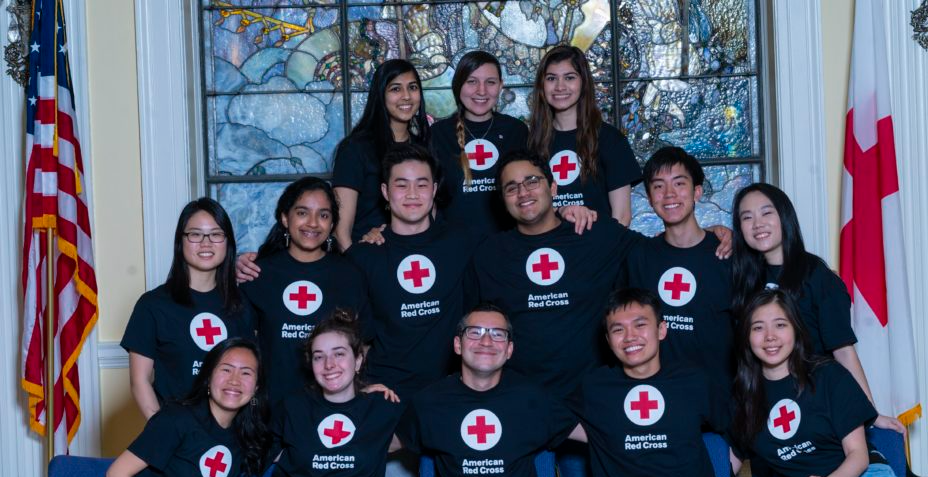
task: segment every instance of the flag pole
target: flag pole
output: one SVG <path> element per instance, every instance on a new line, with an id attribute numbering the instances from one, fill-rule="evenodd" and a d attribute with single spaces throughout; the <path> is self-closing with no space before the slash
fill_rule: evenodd
<path id="1" fill-rule="evenodd" d="M 54 257 L 54 228 L 48 227 L 46 231 L 47 250 L 46 263 L 47 267 L 46 294 L 46 310 L 45 343 L 46 350 L 45 359 L 45 384 L 44 388 L 45 394 L 46 432 L 46 449 L 47 465 L 55 455 L 55 413 L 54 398 L 55 376 L 54 372 L 55 366 L 55 350 L 54 346 L 55 328 Z"/>

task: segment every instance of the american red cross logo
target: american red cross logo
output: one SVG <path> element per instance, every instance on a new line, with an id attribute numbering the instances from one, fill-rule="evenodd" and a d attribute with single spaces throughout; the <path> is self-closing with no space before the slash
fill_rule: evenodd
<path id="1" fill-rule="evenodd" d="M 670 268 L 663 273 L 658 281 L 657 287 L 658 293 L 663 302 L 671 306 L 678 307 L 688 304 L 695 296 L 697 289 L 696 277 L 687 268 L 674 266 Z"/>
<path id="2" fill-rule="evenodd" d="M 498 417 L 491 411 L 484 409 L 476 409 L 467 414 L 462 421 L 460 430 L 463 441 L 471 448 L 482 451 L 487 450 L 495 446 L 500 440 L 502 433 L 502 425 Z"/>
<path id="3" fill-rule="evenodd" d="M 307 316 L 317 311 L 322 305 L 324 297 L 322 290 L 313 281 L 299 280 L 289 284 L 284 290 L 282 297 L 284 306 L 292 313 L 299 316 Z"/>
<path id="4" fill-rule="evenodd" d="M 212 313 L 205 312 L 195 315 L 190 323 L 189 329 L 192 340 L 197 346 L 204 351 L 209 351 L 217 344 L 228 337 L 226 326 L 220 318 Z"/>
<path id="5" fill-rule="evenodd" d="M 430 289 L 435 282 L 437 273 L 434 265 L 431 260 L 423 255 L 417 254 L 413 254 L 403 259 L 397 267 L 397 279 L 401 287 L 409 293 L 419 294 L 424 293 Z"/>
<path id="6" fill-rule="evenodd" d="M 491 142 L 484 139 L 473 139 L 465 145 L 464 149 L 469 165 L 470 169 L 480 171 L 487 170 L 494 166 L 497 161 L 499 154 L 497 147 Z"/>
<path id="7" fill-rule="evenodd" d="M 199 465 L 202 477 L 226 477 L 229 473 L 232 461 L 232 457 L 231 453 L 227 447 L 222 445 L 216 445 L 211 448 L 202 454 L 199 461 Z"/>
<path id="8" fill-rule="evenodd" d="M 781 399 L 771 408 L 768 419 L 768 429 L 771 435 L 780 440 L 785 440 L 794 436 L 799 428 L 801 420 L 801 410 L 796 402 L 790 399 Z"/>
<path id="9" fill-rule="evenodd" d="M 624 411 L 629 420 L 635 424 L 641 426 L 648 426 L 658 422 L 661 418 L 665 410 L 665 402 L 662 394 L 656 387 L 649 385 L 637 385 L 630 390 L 626 395 L 624 402 Z"/>
<path id="10" fill-rule="evenodd" d="M 555 181 L 558 185 L 566 185 L 572 183 L 580 174 L 580 162 L 578 157 L 574 151 L 570 150 L 563 150 L 554 154 L 549 162 L 550 167 Z"/>
<path id="11" fill-rule="evenodd" d="M 534 283 L 545 286 L 555 283 L 563 276 L 565 269 L 565 263 L 563 258 L 560 253 L 553 249 L 549 248 L 540 248 L 531 253 L 526 262 L 526 272 L 529 279 Z"/>
<path id="12" fill-rule="evenodd" d="M 317 428 L 319 439 L 326 448 L 340 447 L 351 441 L 355 433 L 356 428 L 351 419 L 342 414 L 331 414 L 320 422 Z"/>

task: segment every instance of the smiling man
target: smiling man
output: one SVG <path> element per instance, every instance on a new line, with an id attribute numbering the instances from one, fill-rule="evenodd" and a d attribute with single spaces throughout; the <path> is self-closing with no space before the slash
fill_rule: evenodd
<path id="1" fill-rule="evenodd" d="M 535 476 L 534 457 L 539 451 L 557 445 L 567 437 L 571 430 L 577 428 L 577 420 L 566 407 L 539 387 L 512 371 L 502 369 L 513 353 L 512 326 L 500 308 L 485 304 L 476 307 L 459 322 L 453 342 L 454 351 L 461 357 L 461 371 L 430 386 L 414 397 L 399 433 L 405 445 L 416 452 L 435 456 L 437 475 L 448 476 L 481 475 L 506 475 Z"/>
<path id="2" fill-rule="evenodd" d="M 660 343 L 667 335 L 667 323 L 662 319 L 660 299 L 648 290 L 629 288 L 610 294 L 603 323 L 609 347 L 620 363 L 619 367 L 602 367 L 587 376 L 578 390 L 569 400 L 570 407 L 579 415 L 590 446 L 592 476 L 680 476 L 711 477 L 715 474 L 701 436 L 704 425 L 721 433 L 727 426 L 727 410 L 722 393 L 699 368 L 662 366 Z"/>

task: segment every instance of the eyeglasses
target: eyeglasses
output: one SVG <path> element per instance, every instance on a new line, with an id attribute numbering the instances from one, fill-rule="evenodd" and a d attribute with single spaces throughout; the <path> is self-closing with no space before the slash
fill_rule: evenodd
<path id="1" fill-rule="evenodd" d="M 191 243 L 201 243 L 208 237 L 209 242 L 214 243 L 222 243 L 226 241 L 226 234 L 223 232 L 218 232 L 204 233 L 197 231 L 187 232 L 183 233 L 184 237 Z"/>
<path id="2" fill-rule="evenodd" d="M 467 326 L 463 328 L 462 335 L 467 338 L 476 341 L 481 339 L 485 334 L 489 333 L 490 339 L 495 342 L 504 342 L 509 340 L 510 333 L 507 329 L 499 328 L 490 328 L 478 326 Z"/>
<path id="3" fill-rule="evenodd" d="M 532 175 L 527 177 L 522 182 L 511 182 L 506 184 L 503 190 L 505 195 L 512 196 L 518 194 L 520 185 L 527 190 L 534 190 L 538 188 L 544 177 Z"/>

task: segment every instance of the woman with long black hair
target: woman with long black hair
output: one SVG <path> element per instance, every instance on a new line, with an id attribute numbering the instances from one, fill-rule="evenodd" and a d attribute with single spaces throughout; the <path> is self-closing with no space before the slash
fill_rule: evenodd
<path id="1" fill-rule="evenodd" d="M 806 251 L 795 209 L 785 193 L 774 186 L 763 183 L 755 183 L 744 188 L 735 196 L 733 208 L 733 254 L 732 258 L 733 308 L 736 314 L 743 316 L 743 311 L 754 294 L 766 288 L 777 288 L 785 291 L 797 302 L 800 318 L 809 335 L 812 353 L 833 358 L 848 370 L 872 402 L 869 386 L 854 345 L 857 340 L 851 325 L 850 310 L 851 301 L 845 285 L 820 257 Z M 904 432 L 904 426 L 896 419 L 881 415 L 874 424 L 878 427 Z"/>
<path id="2" fill-rule="evenodd" d="M 115 461 L 106 473 L 107 477 L 148 476 L 167 475 L 181 477 L 200 477 L 204 475 L 258 475 L 263 471 L 269 436 L 266 425 L 267 413 L 260 354 L 254 342 L 239 338 L 230 338 L 214 346 L 204 359 L 202 368 L 186 398 L 182 401 L 169 403 L 149 420 L 141 434 Z"/>
<path id="3" fill-rule="evenodd" d="M 166 283 L 140 296 L 129 320 L 121 344 L 129 353 L 131 392 L 144 417 L 148 419 L 167 402 L 184 396 L 200 371 L 203 358 L 209 350 L 228 337 L 254 337 L 254 321 L 251 308 L 240 295 L 235 282 L 234 265 L 236 246 L 230 218 L 220 204 L 212 199 L 204 197 L 190 202 L 182 210 L 175 230 L 173 259 Z"/>
<path id="4" fill-rule="evenodd" d="M 854 378 L 843 366 L 828 358 L 816 356 L 797 307 L 789 292 L 782 289 L 761 290 L 745 300 L 742 317 L 736 336 L 738 368 L 735 381 L 733 401 L 736 405 L 730 433 L 734 442 L 731 457 L 733 468 L 737 473 L 743 459 L 748 456 L 762 461 L 779 475 L 791 477 L 824 476 L 894 476 L 893 472 L 879 454 L 870 454 L 864 428 L 876 419 L 877 412 Z"/>

